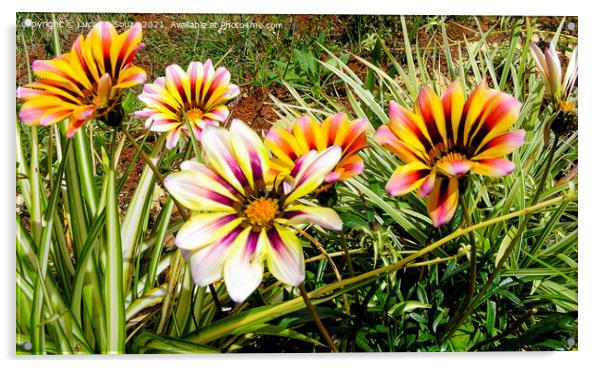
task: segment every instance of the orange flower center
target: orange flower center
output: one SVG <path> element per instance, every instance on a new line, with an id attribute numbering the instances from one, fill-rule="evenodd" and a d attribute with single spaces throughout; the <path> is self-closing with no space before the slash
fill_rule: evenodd
<path id="1" fill-rule="evenodd" d="M 259 198 L 248 205 L 245 210 L 245 214 L 250 223 L 257 226 L 263 227 L 270 224 L 274 219 L 278 213 L 279 207 L 278 203 L 275 199 L 267 198 Z"/>
<path id="2" fill-rule="evenodd" d="M 575 106 L 572 102 L 568 101 L 560 101 L 559 105 L 560 105 L 561 110 L 566 113 L 567 113 L 574 109 L 575 107 Z"/>
<path id="3" fill-rule="evenodd" d="M 191 122 L 200 120 L 203 116 L 203 112 L 200 109 L 196 108 L 192 108 L 186 112 L 186 118 Z"/>

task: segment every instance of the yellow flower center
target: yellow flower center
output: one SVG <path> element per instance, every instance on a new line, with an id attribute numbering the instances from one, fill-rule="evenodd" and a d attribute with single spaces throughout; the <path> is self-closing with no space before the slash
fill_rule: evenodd
<path id="1" fill-rule="evenodd" d="M 186 112 L 186 117 L 190 122 L 199 120 L 203 117 L 203 113 L 200 109 L 196 108 L 192 108 Z"/>
<path id="2" fill-rule="evenodd" d="M 568 101 L 560 101 L 559 105 L 560 105 L 561 110 L 566 113 L 567 113 L 574 109 L 575 106 L 572 102 Z"/>
<path id="3" fill-rule="evenodd" d="M 278 203 L 275 199 L 265 198 L 259 198 L 248 205 L 245 210 L 245 214 L 250 223 L 257 226 L 263 227 L 271 223 L 274 219 L 278 211 L 279 207 Z"/>

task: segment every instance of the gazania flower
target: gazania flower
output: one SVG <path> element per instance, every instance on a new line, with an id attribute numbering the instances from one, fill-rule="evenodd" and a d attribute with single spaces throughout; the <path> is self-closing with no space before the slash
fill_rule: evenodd
<path id="1" fill-rule="evenodd" d="M 326 184 L 350 178 L 364 171 L 363 159 L 356 153 L 367 146 L 366 132 L 369 122 L 364 119 L 349 121 L 345 113 L 339 113 L 328 117 L 324 122 L 319 123 L 307 116 L 300 117 L 291 129 L 273 128 L 266 134 L 266 142 L 269 149 L 275 156 L 270 163 L 271 175 L 277 175 L 281 173 L 290 173 L 293 169 L 298 158 L 313 150 L 320 152 L 334 146 L 339 146 L 342 150 L 341 160 L 325 179 Z"/>
<path id="2" fill-rule="evenodd" d="M 190 262 L 193 278 L 198 285 L 204 286 L 223 278 L 231 298 L 240 303 L 257 288 L 262 279 L 265 259 L 272 275 L 285 284 L 296 286 L 304 281 L 304 260 L 300 242 L 295 233 L 295 226 L 311 223 L 333 230 L 340 230 L 343 226 L 341 220 L 334 210 L 297 201 L 318 187 L 340 159 L 341 150 L 338 146 L 319 152 L 311 151 L 301 157 L 288 177 L 281 176 L 273 183 L 266 182 L 268 167 L 268 151 L 259 136 L 240 120 L 234 120 L 229 131 L 222 128 L 209 126 L 204 131 L 201 137 L 206 165 L 188 160 L 182 164 L 182 171 L 166 176 L 165 183 L 167 188 L 184 206 L 196 212 L 180 229 L 176 237 L 176 243 Z"/>
<path id="3" fill-rule="evenodd" d="M 569 101 L 577 79 L 578 69 L 577 61 L 578 55 L 577 47 L 574 48 L 570 61 L 563 76 L 561 62 L 555 48 L 555 44 L 551 43 L 544 52 L 531 41 L 530 49 L 537 68 L 543 79 L 546 89 L 552 100 L 562 111 L 567 112 L 571 110 L 575 107 L 574 103 Z"/>
<path id="4" fill-rule="evenodd" d="M 121 92 L 125 89 L 145 82 L 147 76 L 143 69 L 133 64 L 134 55 L 142 46 L 142 25 L 138 23 L 124 33 L 118 34 L 113 25 L 108 22 L 98 22 L 85 37 L 80 35 L 75 41 L 70 51 L 51 60 L 36 60 L 32 65 L 33 72 L 40 80 L 17 89 L 17 97 L 25 101 L 20 110 L 19 117 L 25 124 L 36 126 L 47 126 L 70 118 L 66 136 L 71 137 L 85 122 L 94 119 L 99 119 L 111 124 L 119 124 L 121 116 L 120 106 Z"/>
<path id="5" fill-rule="evenodd" d="M 525 139 L 525 130 L 508 131 L 517 120 L 521 104 L 513 97 L 500 91 L 489 89 L 484 81 L 475 89 L 466 101 L 460 83 L 456 81 L 447 90 L 441 100 L 430 87 L 423 87 L 419 94 L 414 112 L 410 112 L 393 101 L 389 106 L 389 123 L 380 127 L 374 137 L 377 142 L 398 156 L 405 164 L 396 169 L 386 186 L 388 193 L 393 196 L 399 196 L 417 189 L 419 196 L 428 196 L 427 209 L 434 225 L 438 227 L 449 222 L 453 216 L 457 207 L 459 194 L 458 179 L 472 171 L 478 174 L 492 176 L 501 176 L 509 174 L 514 168 L 514 163 L 502 157 L 521 146 Z"/>
<path id="6" fill-rule="evenodd" d="M 188 122 L 192 126 L 193 132 L 197 140 L 201 141 L 201 133 L 206 126 L 218 125 L 226 120 L 229 114 L 226 103 L 235 97 L 240 93 L 239 87 L 230 83 L 230 72 L 222 67 L 215 70 L 210 59 L 204 63 L 198 62 L 191 62 L 186 72 L 178 65 L 171 65 L 166 68 L 166 76 L 158 78 L 151 84 L 146 84 L 139 98 L 147 107 L 133 114 L 137 117 L 146 119 L 145 126 L 152 131 L 163 132 L 168 132 L 167 147 L 172 150 L 177 144 L 183 129 L 188 129 Z"/>

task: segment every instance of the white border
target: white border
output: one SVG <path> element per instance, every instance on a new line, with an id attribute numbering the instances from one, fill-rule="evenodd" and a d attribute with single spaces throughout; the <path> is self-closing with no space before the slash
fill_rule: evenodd
<path id="1" fill-rule="evenodd" d="M 386 364 L 424 367 L 434 365 L 449 367 L 491 366 L 534 365 L 550 367 L 563 366 L 590 366 L 593 359 L 598 357 L 601 326 L 599 321 L 600 305 L 599 267 L 602 245 L 601 236 L 596 233 L 602 216 L 599 189 L 601 182 L 600 138 L 602 134 L 602 118 L 599 113 L 601 80 L 599 72 L 601 24 L 595 2 L 547 0 L 461 1 L 343 0 L 261 0 L 254 2 L 241 0 L 219 1 L 194 0 L 142 1 L 107 0 L 91 2 L 77 1 L 61 2 L 44 0 L 7 1 L 2 6 L 3 55 L 1 59 L 4 85 L 0 92 L 3 112 L 2 157 L 4 180 L 0 180 L 3 196 L 0 227 L 3 240 L 1 289 L 3 322 L 0 345 L 6 366 L 33 367 L 104 367 L 108 364 L 115 367 L 124 367 L 143 363 L 145 368 L 164 367 L 172 360 L 177 360 L 177 365 L 194 367 L 205 366 L 235 367 L 278 366 L 297 367 L 339 365 L 363 367 L 368 364 Z M 294 355 L 266 355 L 198 356 L 158 356 L 90 357 L 83 359 L 75 357 L 23 358 L 14 356 L 15 307 L 14 302 L 15 269 L 14 260 L 14 161 L 14 105 L 15 15 L 17 11 L 95 12 L 176 13 L 262 13 L 285 14 L 406 14 L 505 15 L 578 15 L 579 19 L 580 58 L 579 63 L 580 157 L 579 250 L 579 353 L 509 353 L 435 354 L 413 353 L 373 354 L 346 354 L 337 356 L 304 354 Z"/>

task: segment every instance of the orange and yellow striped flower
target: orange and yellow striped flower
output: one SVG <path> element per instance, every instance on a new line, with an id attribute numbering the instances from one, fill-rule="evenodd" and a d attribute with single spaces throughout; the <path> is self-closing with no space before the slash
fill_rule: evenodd
<path id="1" fill-rule="evenodd" d="M 95 118 L 109 123 L 113 120 L 111 115 L 118 111 L 122 90 L 145 82 L 146 74 L 143 69 L 133 64 L 134 55 L 142 46 L 142 25 L 138 23 L 120 35 L 110 22 L 98 22 L 84 38 L 81 34 L 74 42 L 71 51 L 50 60 L 36 60 L 32 65 L 33 72 L 40 79 L 17 90 L 17 97 L 24 101 L 19 114 L 20 121 L 32 126 L 47 126 L 69 118 L 67 136 L 72 137 L 85 122 Z"/>
<path id="2" fill-rule="evenodd" d="M 379 128 L 374 137 L 377 142 L 398 156 L 404 164 L 395 170 L 386 186 L 388 193 L 393 196 L 403 195 L 417 189 L 419 196 L 428 196 L 427 209 L 434 225 L 438 227 L 449 222 L 455 213 L 459 198 L 458 179 L 470 172 L 491 176 L 501 176 L 509 174 L 514 168 L 514 163 L 502 157 L 512 152 L 522 145 L 525 139 L 525 130 L 509 131 L 518 118 L 521 103 L 513 97 L 500 91 L 489 89 L 485 80 L 476 88 L 466 100 L 460 84 L 458 80 L 450 85 L 441 99 L 430 87 L 423 87 L 418 96 L 414 112 L 408 111 L 395 102 L 389 104 L 389 123 Z"/>
<path id="3" fill-rule="evenodd" d="M 329 117 L 321 123 L 319 123 L 307 116 L 300 117 L 291 129 L 273 128 L 268 132 L 265 139 L 268 147 L 275 157 L 270 160 L 270 175 L 275 176 L 282 173 L 287 174 L 292 171 L 298 158 L 313 150 L 320 152 L 334 146 L 339 146 L 342 150 L 342 155 L 340 161 L 333 170 L 325 177 L 325 183 L 331 183 L 350 178 L 363 172 L 364 168 L 363 160 L 357 153 L 367 146 L 366 132 L 369 122 L 364 119 L 349 121 L 345 113 L 339 113 Z"/>
<path id="4" fill-rule="evenodd" d="M 187 130 L 189 122 L 197 141 L 201 141 L 201 133 L 206 126 L 215 126 L 225 121 L 230 113 L 226 104 L 240 93 L 239 87 L 230 83 L 230 72 L 222 67 L 214 69 L 211 59 L 204 63 L 198 62 L 190 63 L 186 72 L 176 64 L 171 65 L 166 68 L 166 76 L 158 78 L 152 83 L 146 84 L 142 93 L 138 97 L 147 106 L 142 110 L 134 113 L 135 117 L 146 119 L 145 126 L 152 131 L 167 132 L 167 146 L 170 150 L 176 147 L 183 130 Z"/>
<path id="5" fill-rule="evenodd" d="M 275 184 L 268 181 L 268 152 L 263 141 L 253 130 L 240 120 L 233 120 L 230 129 L 208 126 L 203 133 L 201 139 L 206 164 L 186 160 L 182 165 L 182 170 L 165 177 L 165 185 L 173 196 L 195 213 L 180 229 L 176 237 L 176 244 L 190 262 L 193 279 L 199 285 L 204 286 L 223 278 L 231 298 L 236 302 L 242 302 L 255 290 L 262 280 L 265 260 L 272 275 L 285 284 L 296 286 L 303 282 L 305 275 L 304 257 L 300 242 L 296 235 L 296 226 L 312 223 L 333 230 L 341 230 L 342 222 L 337 213 L 332 209 L 297 201 L 317 188 L 340 160 L 341 148 L 335 146 L 318 153 L 314 149 L 298 159 L 289 177 L 281 176 Z"/>

